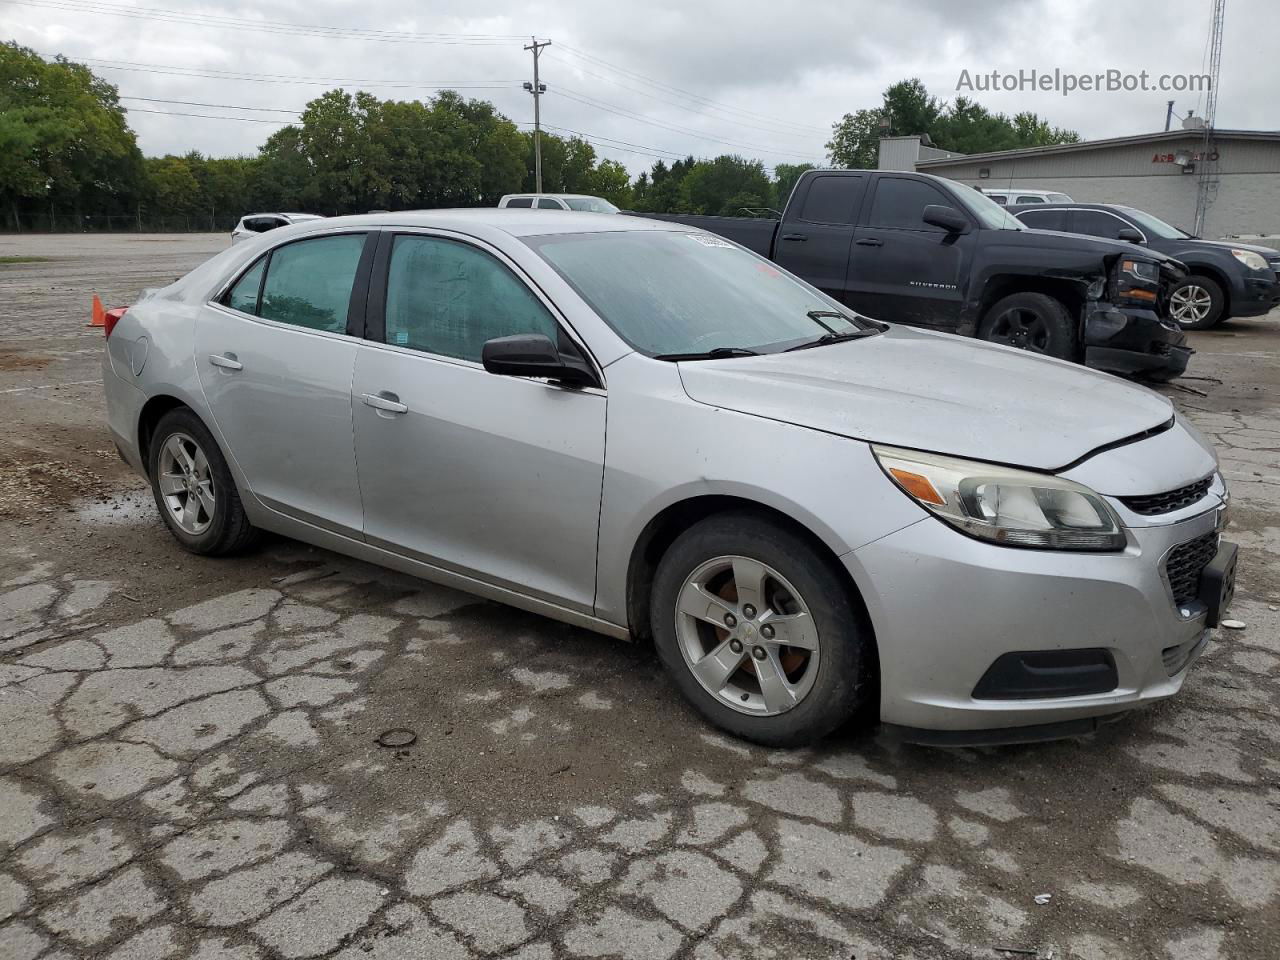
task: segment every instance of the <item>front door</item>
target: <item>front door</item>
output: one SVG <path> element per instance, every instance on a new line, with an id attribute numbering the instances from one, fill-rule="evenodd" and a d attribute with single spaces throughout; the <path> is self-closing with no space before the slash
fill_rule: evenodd
<path id="1" fill-rule="evenodd" d="M 933 204 L 956 207 L 949 197 L 929 182 L 899 177 L 880 176 L 867 212 L 857 230 L 850 265 L 850 285 L 858 290 L 857 306 L 877 319 L 952 331 L 957 328 L 961 317 L 970 252 L 976 241 L 976 231 L 955 235 L 923 221 L 924 207 Z"/>
<path id="2" fill-rule="evenodd" d="M 371 339 L 382 327 L 381 341 L 360 345 L 353 382 L 356 449 L 368 541 L 399 553 L 584 612 L 593 610 L 598 522 L 603 474 L 606 398 L 600 389 L 570 389 L 543 381 L 489 374 L 480 363 L 483 343 L 493 337 L 540 332 L 556 340 L 560 335 L 559 323 L 546 304 L 496 252 L 460 240 L 422 233 L 396 234 L 373 272 L 386 278 L 385 287 L 376 281 L 370 297 Z"/>
<path id="3" fill-rule="evenodd" d="M 196 362 L 202 387 L 224 449 L 238 465 L 252 493 L 266 505 L 290 516 L 356 537 L 362 529 L 362 507 L 355 469 L 350 390 L 358 340 L 347 335 L 348 316 L 366 234 L 341 234 L 301 240 L 279 246 L 258 260 L 218 302 L 204 306 L 196 326 Z"/>

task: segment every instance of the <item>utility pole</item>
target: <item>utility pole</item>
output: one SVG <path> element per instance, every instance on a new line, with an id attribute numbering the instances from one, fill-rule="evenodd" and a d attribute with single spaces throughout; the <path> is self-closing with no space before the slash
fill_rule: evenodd
<path id="1" fill-rule="evenodd" d="M 1218 158 L 1215 132 L 1219 82 L 1220 78 L 1225 10 L 1225 0 L 1212 0 L 1213 8 L 1211 18 L 1209 45 L 1209 88 L 1206 95 L 1203 136 L 1197 166 L 1199 177 L 1193 233 L 1198 236 L 1204 234 L 1209 208 L 1216 199 L 1219 185 Z"/>
<path id="2" fill-rule="evenodd" d="M 533 79 L 532 83 L 527 82 L 523 84 L 524 89 L 532 94 L 534 102 L 534 115 L 535 192 L 541 194 L 543 185 L 542 178 L 542 165 L 540 135 L 540 95 L 546 91 L 546 85 L 541 83 L 539 79 L 539 58 L 542 48 L 551 45 L 551 40 L 538 42 L 536 37 L 531 37 L 531 44 L 524 47 L 526 51 L 531 51 L 533 55 Z"/>
<path id="3" fill-rule="evenodd" d="M 1169 132 L 1171 128 L 1171 123 L 1173 114 L 1174 100 L 1167 101 L 1166 119 L 1164 129 L 1165 132 Z"/>

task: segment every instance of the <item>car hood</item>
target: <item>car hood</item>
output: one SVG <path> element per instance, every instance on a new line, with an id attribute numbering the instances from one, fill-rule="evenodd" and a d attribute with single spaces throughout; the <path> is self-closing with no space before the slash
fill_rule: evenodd
<path id="1" fill-rule="evenodd" d="M 1168 242 L 1176 244 L 1183 244 L 1187 250 L 1194 250 L 1209 247 L 1228 252 L 1233 249 L 1244 250 L 1260 254 L 1266 259 L 1274 258 L 1278 251 L 1274 248 L 1256 244 L 1216 240 L 1190 239 L 1182 239 Z"/>
<path id="2" fill-rule="evenodd" d="M 1082 367 L 960 337 L 894 326 L 882 335 L 789 353 L 679 363 L 680 376 L 689 398 L 701 403 L 862 440 L 1041 470 L 1057 470 L 1075 462 L 1096 449 L 1163 426 L 1174 416 L 1171 402 L 1149 390 Z"/>

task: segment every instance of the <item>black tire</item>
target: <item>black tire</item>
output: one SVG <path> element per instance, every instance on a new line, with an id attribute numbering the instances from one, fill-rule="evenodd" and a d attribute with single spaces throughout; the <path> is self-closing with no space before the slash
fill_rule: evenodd
<path id="1" fill-rule="evenodd" d="M 774 521 L 749 512 L 719 514 L 696 523 L 676 539 L 658 564 L 650 600 L 650 613 L 655 645 L 665 669 L 685 698 L 711 723 L 737 737 L 772 747 L 793 747 L 813 743 L 856 717 L 878 712 L 878 706 L 863 703 L 876 690 L 871 673 L 875 659 L 869 632 L 849 595 L 847 584 L 829 562 L 800 536 Z M 700 683 L 682 653 L 677 628 L 678 598 L 686 580 L 702 565 L 719 557 L 743 556 L 771 567 L 795 588 L 809 610 L 818 635 L 820 651 L 812 685 L 796 705 L 772 716 L 746 714 L 729 706 Z"/>
<path id="2" fill-rule="evenodd" d="M 248 519 L 229 468 L 214 438 L 197 415 L 190 408 L 180 407 L 169 411 L 160 419 L 150 441 L 148 470 L 154 498 L 161 517 L 179 544 L 192 553 L 215 556 L 233 554 L 247 549 L 257 539 L 257 532 Z M 175 434 L 182 434 L 194 440 L 208 462 L 208 474 L 211 479 L 214 508 L 206 529 L 194 534 L 182 529 L 172 514 L 160 487 L 161 456 L 166 444 Z"/>
<path id="3" fill-rule="evenodd" d="M 1170 318 L 1184 330 L 1202 330 L 1211 328 L 1219 324 L 1225 317 L 1225 295 L 1220 285 L 1214 280 L 1206 276 L 1191 274 L 1173 287 L 1170 293 Z M 1184 319 L 1180 318 L 1175 311 L 1180 312 L 1178 300 L 1180 294 L 1191 293 L 1192 297 L 1196 288 L 1209 296 L 1209 309 L 1200 319 L 1194 319 L 1194 310 L 1188 309 L 1183 315 Z"/>
<path id="4" fill-rule="evenodd" d="M 1064 304 L 1049 295 L 1031 292 L 1010 294 L 996 302 L 985 314 L 979 326 L 978 335 L 981 339 L 1064 360 L 1077 360 L 1079 356 L 1079 345 L 1076 322 Z"/>

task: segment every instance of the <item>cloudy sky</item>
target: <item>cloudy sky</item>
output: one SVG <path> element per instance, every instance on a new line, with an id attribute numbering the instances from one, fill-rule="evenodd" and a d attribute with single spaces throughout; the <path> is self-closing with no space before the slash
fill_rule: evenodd
<path id="1" fill-rule="evenodd" d="M 0 0 L 0 34 L 50 56 L 60 53 L 88 64 L 117 84 L 144 152 L 249 153 L 312 97 L 335 86 L 367 89 L 384 98 L 419 99 L 446 85 L 492 101 L 517 123 L 532 121 L 532 100 L 519 85 L 530 77 L 531 57 L 522 47 L 530 33 L 553 42 L 542 58 L 543 122 L 558 132 L 575 131 L 596 142 L 598 150 L 638 172 L 660 158 L 735 152 L 773 163 L 823 160 L 832 122 L 848 111 L 878 105 L 882 89 L 898 79 L 918 75 L 939 98 L 954 98 L 962 69 L 972 74 L 1032 70 L 1092 74 L 1111 70 L 1160 76 L 1203 71 L 1212 0 L 810 0 L 804 4 L 769 0 L 655 0 L 623 4 L 589 0 L 434 0 L 367 0 L 359 5 L 331 0 L 195 3 L 178 0 Z M 1280 128 L 1278 60 L 1256 40 L 1280 36 L 1280 2 L 1228 3 L 1218 119 L 1219 127 Z M 1180 114 L 1203 105 L 1203 94 L 1150 92 L 1009 92 L 969 94 L 991 108 L 1010 113 L 1029 109 L 1090 139 L 1162 129 L 1168 98 Z"/>

